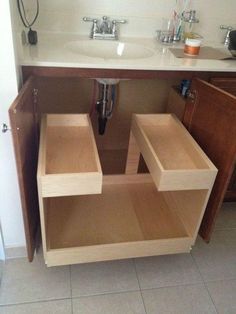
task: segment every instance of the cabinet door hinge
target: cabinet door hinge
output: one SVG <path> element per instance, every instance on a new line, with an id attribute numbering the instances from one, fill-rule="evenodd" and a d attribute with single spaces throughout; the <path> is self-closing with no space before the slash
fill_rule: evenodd
<path id="1" fill-rule="evenodd" d="M 34 104 L 38 104 L 37 103 L 38 89 L 34 88 L 33 89 L 33 100 Z"/>
<path id="2" fill-rule="evenodd" d="M 194 103 L 195 103 L 196 98 L 197 94 L 197 91 L 195 90 L 188 90 L 186 95 L 189 100 Z"/>

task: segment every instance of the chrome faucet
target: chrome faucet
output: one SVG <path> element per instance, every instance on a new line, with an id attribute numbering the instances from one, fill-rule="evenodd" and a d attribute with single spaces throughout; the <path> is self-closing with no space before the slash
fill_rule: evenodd
<path id="1" fill-rule="evenodd" d="M 108 16 L 103 16 L 102 21 L 100 25 L 100 33 L 105 34 L 109 34 L 111 32 L 111 28 L 110 23 L 107 17 Z"/>
<path id="2" fill-rule="evenodd" d="M 233 29 L 234 28 L 230 26 L 220 25 L 220 29 L 225 30 L 226 30 L 226 33 L 223 43 L 225 46 L 228 46 L 230 42 L 230 38 L 229 35 L 230 33 Z"/>
<path id="3" fill-rule="evenodd" d="M 114 20 L 110 21 L 110 20 L 107 16 L 103 16 L 102 20 L 99 23 L 97 19 L 96 19 L 88 17 L 84 17 L 82 21 L 89 22 L 93 22 L 90 34 L 90 38 L 93 39 L 101 39 L 114 40 L 118 40 L 118 29 L 117 24 L 124 24 L 128 22 L 125 20 Z"/>

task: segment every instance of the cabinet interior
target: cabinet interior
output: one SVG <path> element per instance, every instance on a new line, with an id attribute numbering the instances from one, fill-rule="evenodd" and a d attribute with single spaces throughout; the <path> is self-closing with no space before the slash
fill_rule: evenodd
<path id="1" fill-rule="evenodd" d="M 126 162 L 132 113 L 158 113 L 165 112 L 169 93 L 172 85 L 177 85 L 180 81 L 176 79 L 171 79 L 165 80 L 157 79 L 148 80 L 121 80 L 117 89 L 114 111 L 112 118 L 108 121 L 105 134 L 102 136 L 98 135 L 97 115 L 94 113 L 91 120 L 102 169 L 104 174 L 121 174 L 125 172 L 125 166 Z M 37 86 L 38 90 L 37 103 L 39 115 L 39 119 L 42 114 L 53 113 L 89 113 L 92 105 L 92 98 L 94 83 L 93 79 L 79 78 L 69 78 L 64 77 L 60 78 L 52 77 L 37 77 Z M 142 158 L 141 159 L 139 172 L 148 171 Z"/>
<path id="2" fill-rule="evenodd" d="M 150 177 L 148 182 L 140 183 L 134 182 L 129 183 L 126 176 L 122 176 L 123 184 L 117 184 L 115 177 L 109 179 L 110 183 L 103 185 L 102 194 L 92 195 L 59 197 L 46 199 L 45 215 L 46 219 L 47 247 L 48 250 L 63 249 L 75 247 L 90 246 L 129 242 L 164 239 L 188 238 L 191 240 L 196 231 L 199 216 L 207 194 L 207 190 L 186 191 L 174 192 L 158 192 Z"/>
<path id="3" fill-rule="evenodd" d="M 216 172 L 215 168 L 178 120 L 170 114 L 134 114 L 132 119 L 128 152 L 127 156 L 125 174 L 107 175 L 102 174 L 90 120 L 88 114 L 50 114 L 44 116 L 41 123 L 40 148 L 37 173 L 42 234 L 45 260 L 48 266 L 146 256 L 184 252 L 188 252 L 194 243 L 205 206 Z M 142 152 L 151 174 L 137 174 L 140 152 Z M 90 157 L 86 159 L 87 147 L 90 154 L 95 156 L 95 163 L 91 162 L 91 166 L 97 165 L 96 172 L 91 172 L 91 168 L 84 167 L 82 162 L 89 163 Z M 169 161 L 177 160 L 177 165 L 175 169 L 166 170 L 158 154 Z M 175 155 L 169 148 L 171 135 L 180 136 Z M 48 165 L 57 164 L 58 154 L 60 159 L 58 173 L 47 173 Z M 60 162 L 73 164 L 71 160 L 71 155 L 82 168 L 74 167 L 67 173 L 66 169 L 71 169 L 68 165 L 60 167 Z M 187 167 L 179 166 L 178 154 L 187 160 Z M 64 136 L 72 128 L 76 128 L 76 133 L 64 140 Z M 188 177 L 197 172 L 192 182 Z M 83 141 L 85 127 L 87 141 Z M 54 154 L 47 158 L 53 147 Z M 174 129 L 174 134 L 166 131 Z"/>

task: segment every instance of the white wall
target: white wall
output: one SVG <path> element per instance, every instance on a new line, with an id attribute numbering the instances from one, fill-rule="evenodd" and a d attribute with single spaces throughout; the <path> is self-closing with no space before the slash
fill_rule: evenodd
<path id="1" fill-rule="evenodd" d="M 4 244 L 2 231 L 1 222 L 0 223 L 0 281 L 1 279 L 1 261 L 5 260 L 6 256 L 5 255 L 5 249 Z"/>
<path id="2" fill-rule="evenodd" d="M 13 149 L 11 134 L 10 131 L 4 134 L 0 131 L 0 218 L 2 227 L 2 231 L 6 247 L 25 246 L 25 240 L 22 216 L 19 193 Z M 16 70 L 16 66 L 14 52 L 10 14 L 9 1 L 5 0 L 0 2 L 0 40 L 1 44 L 0 55 L 0 107 L 0 125 L 5 122 L 9 127 L 8 109 L 18 92 L 18 78 Z"/>
<path id="3" fill-rule="evenodd" d="M 81 22 L 84 15 L 93 17 L 107 15 L 113 17 L 123 17 L 129 19 L 129 24 L 121 26 L 121 35 L 126 36 L 152 37 L 155 36 L 155 30 L 160 29 L 163 17 L 170 17 L 176 0 L 96 0 L 40 0 L 40 15 L 37 23 L 35 27 L 39 30 L 61 32 L 73 32 L 86 34 L 88 35 L 90 27 L 89 23 Z M 197 26 L 197 31 L 209 41 L 221 42 L 224 32 L 218 28 L 220 24 L 232 25 L 236 27 L 235 13 L 236 11 L 236 0 L 191 0 L 191 8 L 196 9 L 200 22 Z M 29 10 L 35 1 L 30 0 L 24 0 Z"/>

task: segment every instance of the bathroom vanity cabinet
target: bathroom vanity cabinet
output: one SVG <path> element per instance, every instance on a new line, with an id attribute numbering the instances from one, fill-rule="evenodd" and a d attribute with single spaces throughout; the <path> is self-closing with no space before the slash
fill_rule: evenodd
<path id="1" fill-rule="evenodd" d="M 71 137 L 72 133 L 62 132 L 62 144 L 58 141 L 58 146 L 65 156 L 71 157 L 71 161 L 65 162 L 66 169 L 71 169 L 68 174 L 57 174 L 58 169 L 63 169 L 60 158 L 53 162 L 54 148 L 47 159 L 40 159 L 39 190 L 37 186 L 37 173 L 39 146 L 40 115 L 39 110 L 40 94 L 47 93 L 47 87 L 43 91 L 38 79 L 44 76 L 75 76 L 96 77 L 107 76 L 109 71 L 95 70 L 96 73 L 79 69 L 49 69 L 37 68 L 31 71 L 27 66 L 24 72 L 25 83 L 15 101 L 9 110 L 17 165 L 29 260 L 33 259 L 34 251 L 37 244 L 38 231 L 40 223 L 39 215 L 38 192 L 39 198 L 45 258 L 49 265 L 54 265 L 139 256 L 166 254 L 189 251 L 195 240 L 202 218 L 213 180 L 211 164 L 183 127 L 173 117 L 170 124 L 168 118 L 164 123 L 163 132 L 157 122 L 149 129 L 147 125 L 152 125 L 150 116 L 147 123 L 137 116 L 133 120 L 126 168 L 126 172 L 110 176 L 102 176 L 98 155 L 89 120 L 84 116 L 77 119 L 86 124 L 87 132 L 81 143 L 90 143 L 85 151 L 93 160 L 91 170 L 89 161 L 83 174 L 80 173 L 80 166 L 74 169 L 75 155 L 69 153 L 71 149 L 76 151 L 76 146 L 61 148 L 67 144 L 66 136 Z M 193 97 L 187 101 L 183 121 L 188 131 L 219 170 L 207 207 L 200 231 L 202 236 L 208 241 L 214 224 L 214 220 L 222 201 L 233 170 L 236 152 L 236 109 L 236 98 L 206 82 L 194 78 L 191 89 Z M 137 168 L 140 152 L 146 161 L 150 174 L 137 174 Z M 137 76 L 146 78 L 151 76 L 162 77 L 162 74 L 154 71 L 137 71 Z M 45 132 L 47 123 L 52 123 L 55 129 L 63 127 L 57 125 L 56 116 L 46 119 L 40 132 Z M 116 75 L 125 78 L 135 75 L 132 71 L 117 70 Z M 55 131 L 45 135 L 49 142 L 55 143 L 53 136 L 61 140 Z M 178 164 L 186 160 L 186 151 L 189 168 L 182 175 L 183 165 Z M 77 129 L 78 143 L 81 135 L 79 129 L 85 127 L 76 125 L 71 127 Z M 66 188 L 62 185 L 68 183 L 73 186 Z M 177 77 L 173 70 L 169 76 Z M 168 155 L 172 160 L 168 166 Z M 164 77 L 168 78 L 168 73 L 163 73 Z M 36 76 L 29 77 L 30 72 Z M 48 145 L 46 140 L 42 147 Z M 203 72 L 202 76 L 210 75 Z M 49 103 L 44 106 L 51 108 Z M 67 118 L 66 123 L 72 123 Z"/>

